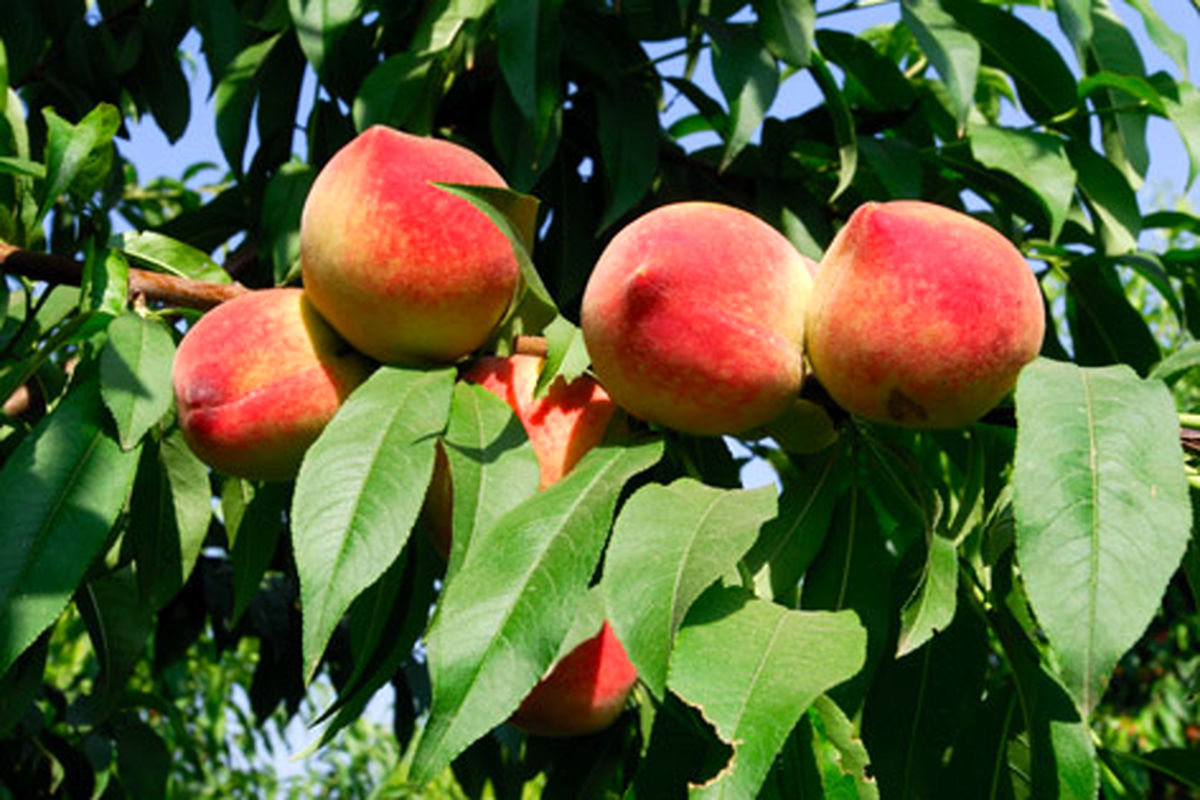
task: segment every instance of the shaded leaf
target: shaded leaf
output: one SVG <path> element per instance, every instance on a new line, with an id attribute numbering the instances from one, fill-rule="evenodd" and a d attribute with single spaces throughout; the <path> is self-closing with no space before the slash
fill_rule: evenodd
<path id="1" fill-rule="evenodd" d="M 47 130 L 47 139 L 45 156 L 46 176 L 44 187 L 44 195 L 36 218 L 41 219 L 86 167 L 89 159 L 97 149 L 109 147 L 121 123 L 121 116 L 116 107 L 106 103 L 100 103 L 76 125 L 72 125 L 48 108 L 43 109 Z"/>
<path id="2" fill-rule="evenodd" d="M 363 0 L 288 0 L 287 4 L 297 38 L 305 56 L 318 74 L 325 74 L 326 58 L 353 21 L 363 13 Z"/>
<path id="3" fill-rule="evenodd" d="M 796 67 L 807 67 L 813 47 L 814 29 L 816 13 L 812 0 L 758 0 L 754 4 L 757 14 L 760 36 L 772 54 Z"/>
<path id="4" fill-rule="evenodd" d="M 709 29 L 713 44 L 713 70 L 716 81 L 726 100 L 730 123 L 720 165 L 721 169 L 727 168 L 745 147 L 759 127 L 774 100 L 779 87 L 779 74 L 774 59 L 762 47 L 757 37 L 744 26 L 712 24 Z"/>
<path id="5" fill-rule="evenodd" d="M 838 147 L 839 163 L 838 184 L 829 199 L 830 203 L 838 198 L 852 183 L 857 169 L 858 153 L 854 119 L 844 97 L 835 82 L 831 73 L 820 55 L 814 54 L 810 68 L 813 76 L 824 96 L 833 122 L 834 134 Z"/>
<path id="6" fill-rule="evenodd" d="M 985 166 L 1012 175 L 1037 197 L 1047 216 L 1052 241 L 1057 238 L 1066 219 L 1075 187 L 1076 174 L 1059 138 L 1046 134 L 979 125 L 972 125 L 970 133 L 971 152 L 975 159 Z"/>
<path id="7" fill-rule="evenodd" d="M 900 631 L 897 647 L 896 657 L 901 658 L 921 647 L 937 633 L 945 629 L 955 616 L 958 569 L 958 559 L 957 548 L 953 540 L 936 534 L 930 537 L 926 562 L 917 585 L 900 611 Z"/>
<path id="8" fill-rule="evenodd" d="M 936 0 L 902 0 L 901 9 L 902 19 L 947 87 L 959 130 L 964 129 L 968 113 L 972 105 L 981 57 L 980 43 L 959 26 L 952 17 L 943 10 Z"/>

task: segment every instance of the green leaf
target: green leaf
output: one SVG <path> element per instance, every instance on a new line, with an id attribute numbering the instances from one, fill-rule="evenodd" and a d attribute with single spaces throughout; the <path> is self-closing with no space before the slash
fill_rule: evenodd
<path id="1" fill-rule="evenodd" d="M 100 670 L 96 696 L 103 710 L 112 710 L 120 701 L 124 688 L 142 655 L 154 626 L 151 610 L 142 604 L 133 570 L 127 567 L 89 581 L 83 586 L 76 597 L 76 604 L 87 628 Z"/>
<path id="2" fill-rule="evenodd" d="M 1129 753 L 1113 750 L 1106 751 L 1107 754 L 1119 760 L 1159 774 L 1184 787 L 1194 790 L 1200 790 L 1200 760 L 1197 759 L 1195 750 L 1187 748 L 1160 748 L 1144 753 Z"/>
<path id="3" fill-rule="evenodd" d="M 1076 53 L 1082 53 L 1089 46 L 1093 33 L 1092 10 L 1093 0 L 1057 0 L 1054 5 L 1060 27 L 1075 48 Z"/>
<path id="4" fill-rule="evenodd" d="M 838 800 L 879 800 L 879 790 L 870 765 L 870 757 L 854 725 L 836 703 L 823 694 L 815 700 L 807 712 L 813 733 L 812 744 L 815 758 L 821 771 L 820 780 L 826 797 Z"/>
<path id="5" fill-rule="evenodd" d="M 1165 22 L 1148 0 L 1129 0 L 1129 4 L 1140 14 L 1147 34 L 1162 52 L 1172 59 L 1184 79 L 1188 79 L 1188 51 L 1186 38 Z"/>
<path id="6" fill-rule="evenodd" d="M 760 40 L 746 26 L 720 25 L 714 23 L 708 27 L 712 42 L 712 62 L 715 79 L 726 100 L 730 122 L 727 139 L 720 162 L 720 170 L 727 169 L 750 141 L 776 97 L 779 86 L 779 73 L 774 58 L 762 48 Z"/>
<path id="7" fill-rule="evenodd" d="M 959 132 L 964 131 L 968 113 L 972 107 L 981 56 L 980 44 L 975 38 L 961 28 L 950 15 L 943 10 L 936 0 L 902 0 L 900 16 L 948 89 Z"/>
<path id="8" fill-rule="evenodd" d="M 1093 800 L 1098 796 L 1099 776 L 1092 734 L 1062 683 L 1041 660 L 1037 650 L 1022 629 L 1011 609 L 1023 607 L 1026 602 L 1013 582 L 1011 557 L 1006 557 L 994 572 L 997 601 L 990 619 L 995 633 L 1010 663 L 1020 710 L 1028 737 L 1031 762 L 1022 769 L 1024 780 L 1030 784 L 1033 797 L 1054 797 L 1063 800 Z M 1010 739 L 1010 754 L 1014 743 Z"/>
<path id="9" fill-rule="evenodd" d="M 690 606 L 719 577 L 730 572 L 755 541 L 761 526 L 777 514 L 775 486 L 765 486 L 753 491 L 714 489 L 691 479 L 681 479 L 667 486 L 652 484 L 641 488 L 626 502 L 616 522 L 607 552 L 601 585 L 609 620 L 643 681 L 658 698 L 664 693 L 672 641 Z"/>
<path id="10" fill-rule="evenodd" d="M 176 348 L 170 333 L 160 321 L 129 312 L 115 319 L 108 327 L 108 336 L 100 356 L 101 395 L 115 422 L 121 446 L 127 450 L 133 448 L 147 431 L 167 413 L 172 403 L 172 367 Z"/>
<path id="11" fill-rule="evenodd" d="M 433 695 L 431 715 L 413 761 L 411 781 L 422 785 L 441 772 L 463 749 L 512 713 L 525 695 L 545 673 L 569 629 L 600 555 L 619 493 L 628 480 L 660 460 L 661 442 L 629 447 L 600 446 L 592 450 L 565 478 L 506 513 L 495 525 L 474 538 L 461 568 L 446 585 L 426 638 Z"/>
<path id="12" fill-rule="evenodd" d="M 1103 70 L 1119 74 L 1140 77 L 1145 77 L 1145 66 L 1136 41 L 1106 0 L 1091 0 L 1092 35 L 1087 54 L 1089 60 L 1094 62 L 1094 68 L 1089 64 L 1088 73 Z M 1146 142 L 1146 114 L 1138 112 L 1120 112 L 1114 114 L 1104 113 L 1100 115 L 1102 138 L 1106 154 L 1135 184 L 1145 175 L 1150 160 Z M 1104 111 L 1108 109 L 1127 105 L 1130 101 L 1119 92 L 1108 92 L 1093 98 L 1098 110 Z"/>
<path id="13" fill-rule="evenodd" d="M 121 115 L 115 106 L 101 102 L 76 125 L 72 125 L 60 117 L 51 108 L 43 108 L 43 115 L 47 128 L 47 139 L 45 156 L 46 172 L 44 195 L 37 214 L 37 219 L 42 219 L 50 208 L 87 166 L 89 158 L 99 149 L 111 146 L 112 139 L 121 125 Z"/>
<path id="14" fill-rule="evenodd" d="M 250 123 L 264 62 L 281 38 L 279 33 L 264 40 L 248 46 L 235 57 L 214 90 L 217 138 L 223 153 L 231 169 L 238 175 L 242 174 L 245 149 L 249 133 Z"/>
<path id="15" fill-rule="evenodd" d="M 846 75 L 848 91 L 852 81 L 865 91 L 873 105 L 881 110 L 897 110 L 911 106 L 917 99 L 916 92 L 894 61 L 879 52 L 866 41 L 848 33 L 823 28 L 816 35 L 816 40 L 822 54 L 828 61 L 840 67 Z"/>
<path id="16" fill-rule="evenodd" d="M 1200 342 L 1190 342 L 1158 363 L 1149 374 L 1148 378 L 1165 381 L 1169 384 L 1179 377 L 1200 365 Z"/>
<path id="17" fill-rule="evenodd" d="M 400 554 L 419 512 L 434 464 L 435 436 L 445 428 L 455 375 L 452 369 L 425 370 L 383 366 L 354 391 L 308 451 L 300 469 L 292 507 L 292 540 L 303 606 L 303 672 L 307 680 L 314 674 L 330 636 L 354 598 L 379 578 Z"/>
<path id="18" fill-rule="evenodd" d="M 270 255 L 276 285 L 283 284 L 299 262 L 300 254 L 300 239 L 299 232 L 302 209 L 316 175 L 311 166 L 295 162 L 288 162 L 281 166 L 271 178 L 267 184 L 260 223 L 261 245 Z"/>
<path id="19" fill-rule="evenodd" d="M 449 47 L 466 25 L 481 18 L 495 6 L 497 0 L 436 0 L 429 5 L 414 34 L 410 52 L 421 54 L 438 52 Z"/>
<path id="20" fill-rule="evenodd" d="M 1123 173 L 1109 161 L 1096 153 L 1084 143 L 1078 140 L 1073 140 L 1067 143 L 1067 153 L 1078 176 L 1079 187 L 1099 223 L 1105 252 L 1110 255 L 1125 253 L 1135 249 L 1141 229 L 1141 216 L 1136 195 Z"/>
<path id="21" fill-rule="evenodd" d="M 1014 484 L 1018 560 L 1034 612 L 1059 657 L 1064 683 L 1085 715 L 1094 708 L 1119 657 L 1138 639 L 1158 608 L 1168 581 L 1179 565 L 1190 536 L 1191 512 L 1178 441 L 1178 421 L 1169 392 L 1160 382 L 1139 380 L 1127 366 L 1089 370 L 1070 364 L 1042 360 L 1025 367 L 1017 387 L 1018 432 Z"/>
<path id="22" fill-rule="evenodd" d="M 659 147 L 660 133 L 657 104 L 654 96 L 637 84 L 622 84 L 622 93 L 618 95 L 605 91 L 597 92 L 596 110 L 602 165 L 609 189 L 608 202 L 597 229 L 604 231 L 638 203 L 650 189 L 659 170 Z"/>
<path id="23" fill-rule="evenodd" d="M 929 548 L 925 565 L 917 585 L 900 611 L 901 626 L 897 648 L 896 657 L 901 658 L 919 648 L 948 626 L 955 616 L 958 569 L 957 548 L 953 540 L 934 534 L 929 541 Z"/>
<path id="24" fill-rule="evenodd" d="M 201 281 L 225 284 L 233 282 L 229 274 L 201 250 L 162 234 L 151 231 L 136 232 L 130 231 L 122 234 L 114 239 L 113 246 L 139 265 L 157 271 Z"/>
<path id="25" fill-rule="evenodd" d="M 812 0 L 757 0 L 754 4 L 757 14 L 757 23 L 760 35 L 770 52 L 778 58 L 796 67 L 803 68 L 808 66 L 813 47 L 815 19 L 816 15 Z"/>
<path id="26" fill-rule="evenodd" d="M 1075 187 L 1076 174 L 1059 138 L 1048 134 L 1000 128 L 983 125 L 972 125 L 970 132 L 970 144 L 973 157 L 986 167 L 1012 175 L 1037 197 L 1047 216 L 1051 241 L 1056 240 L 1065 222 Z"/>
<path id="27" fill-rule="evenodd" d="M 494 526 L 502 516 L 537 492 L 540 476 L 538 463 L 524 428 L 507 403 L 483 388 L 460 382 L 455 385 L 444 449 L 450 470 L 453 502 L 452 519 L 453 533 L 447 570 L 448 580 L 462 563 L 470 543 L 480 534 Z"/>
<path id="28" fill-rule="evenodd" d="M 833 692 L 833 697 L 848 714 L 856 714 L 870 685 L 876 666 L 890 648 L 896 619 L 891 586 L 898 559 L 885 540 L 879 519 L 863 487 L 852 483 L 850 491 L 838 500 L 824 545 L 804 576 L 800 606 L 807 609 L 854 610 L 868 631 L 866 662 L 862 673 L 848 684 Z"/>
<path id="29" fill-rule="evenodd" d="M 496 18 L 497 58 L 504 81 L 516 105 L 527 119 L 534 120 L 538 112 L 538 88 L 537 84 L 539 3 L 530 3 L 523 0 L 496 0 Z"/>
<path id="30" fill-rule="evenodd" d="M 943 0 L 943 6 L 964 29 L 979 40 L 985 60 L 998 66 L 1012 77 L 1024 108 L 1035 121 L 1044 122 L 1075 107 L 1077 100 L 1075 79 L 1054 45 L 1031 26 L 1009 11 L 989 4 L 962 0 Z"/>
<path id="31" fill-rule="evenodd" d="M 1158 345 L 1140 312 L 1132 307 L 1112 263 L 1084 257 L 1071 265 L 1068 275 L 1067 298 L 1068 321 L 1077 362 L 1088 367 L 1117 363 L 1129 364 L 1144 375 L 1161 357 Z"/>
<path id="32" fill-rule="evenodd" d="M 191 118 L 190 86 L 182 68 L 180 56 L 177 52 L 177 43 L 151 26 L 147 26 L 142 41 L 142 57 L 135 68 L 141 89 L 144 93 L 150 110 L 169 143 L 174 144 L 182 137 Z"/>
<path id="33" fill-rule="evenodd" d="M 874 681 L 862 715 L 862 737 L 872 757 L 872 769 L 883 797 L 929 797 L 942 781 L 941 769 L 946 750 L 952 747 L 982 697 L 989 650 L 985 628 L 979 617 L 965 602 L 951 625 L 920 648 L 897 660 L 883 663 Z"/>
<path id="34" fill-rule="evenodd" d="M 374 124 L 382 124 L 416 133 L 428 134 L 432 125 L 432 108 L 431 81 L 434 59 L 409 52 L 403 52 L 392 56 L 375 66 L 363 81 L 353 103 L 352 112 L 356 130 L 363 131 Z"/>
<path id="35" fill-rule="evenodd" d="M 363 12 L 363 0 L 288 0 L 287 4 L 297 38 L 306 57 L 318 75 L 324 75 L 326 60 L 336 43 L 351 25 Z"/>
<path id="36" fill-rule="evenodd" d="M 106 415 L 94 382 L 76 388 L 26 437 L 0 470 L 0 507 L 5 509 L 4 537 L 0 537 L 0 675 L 62 611 L 109 534 L 129 494 L 138 462 L 138 451 L 124 451 L 104 430 Z"/>
<path id="37" fill-rule="evenodd" d="M 291 499 L 289 484 L 275 482 L 253 485 L 242 479 L 228 478 L 221 497 L 233 569 L 234 604 L 230 624 L 236 625 L 255 596 L 270 565 L 285 527 L 284 518 Z"/>
<path id="38" fill-rule="evenodd" d="M 137 580 L 142 602 L 153 610 L 163 607 L 182 589 L 194 567 L 206 537 L 211 517 L 211 500 L 207 468 L 191 451 L 177 428 L 159 444 L 146 446 L 134 486 L 130 525 L 125 544 L 131 547 L 137 564 Z"/>
<path id="39" fill-rule="evenodd" d="M 1173 83 L 1162 88 L 1162 96 L 1166 115 L 1174 124 L 1189 155 L 1189 170 L 1185 188 L 1190 188 L 1200 170 L 1200 90 L 1190 83 Z"/>
<path id="40" fill-rule="evenodd" d="M 832 74 L 819 54 L 814 53 L 810 67 L 812 75 L 824 95 L 833 122 L 835 138 L 838 144 L 839 164 L 838 184 L 828 202 L 833 202 L 851 185 L 857 169 L 858 155 L 854 118 L 842 93 L 838 88 Z"/>
<path id="41" fill-rule="evenodd" d="M 115 741 L 117 748 L 117 775 L 123 787 L 133 800 L 154 800 L 166 796 L 167 779 L 171 769 L 171 755 L 163 741 L 150 726 L 129 714 L 116 726 Z"/>
<path id="42" fill-rule="evenodd" d="M 0 677 L 0 736 L 9 737 L 16 725 L 23 719 L 35 700 L 41 693 L 43 676 L 45 672 L 49 647 L 50 633 L 48 632 L 37 639 L 33 646 L 27 649 L 10 669 Z"/>
<path id="43" fill-rule="evenodd" d="M 945 800 L 955 800 L 959 788 L 963 786 L 987 787 L 986 797 L 990 800 L 1006 800 L 1013 797 L 1012 778 L 1008 752 L 1011 738 L 1020 730 L 1022 723 L 1018 707 L 1018 696 L 1009 683 L 993 691 L 990 689 L 982 704 L 975 709 L 975 713 L 963 726 L 954 745 L 944 776 L 940 780 L 945 790 L 934 795 Z"/>
<path id="44" fill-rule="evenodd" d="M 5 174 L 44 179 L 46 174 L 44 165 L 22 158 L 5 156 L 0 159 L 0 174 Z"/>
<path id="45" fill-rule="evenodd" d="M 553 382 L 560 377 L 568 384 L 586 372 L 590 364 L 590 358 L 580 329 L 564 317 L 558 316 L 542 331 L 547 343 L 547 355 L 535 389 L 535 398 L 544 396 Z"/>
<path id="46" fill-rule="evenodd" d="M 754 576 L 756 589 L 761 596 L 783 600 L 794 593 L 802 577 L 821 549 L 828 533 L 836 504 L 849 485 L 843 448 L 837 448 L 817 457 L 804 460 L 799 474 L 786 480 L 779 501 L 779 514 L 764 525 L 754 544 L 745 557 L 746 566 Z"/>
<path id="47" fill-rule="evenodd" d="M 105 326 L 114 318 L 122 315 L 128 302 L 128 283 L 129 265 L 121 254 L 108 250 L 89 246 L 81 280 L 81 309 L 85 314 L 94 315 L 96 327 Z"/>
<path id="48" fill-rule="evenodd" d="M 867 634 L 852 612 L 819 612 L 791 610 L 757 598 L 742 589 L 713 588 L 693 604 L 672 652 L 668 685 L 682 700 L 699 709 L 721 738 L 735 749 L 729 766 L 708 783 L 690 790 L 690 797 L 754 797 L 765 778 L 777 751 L 808 707 L 825 691 L 850 678 L 864 666 Z"/>

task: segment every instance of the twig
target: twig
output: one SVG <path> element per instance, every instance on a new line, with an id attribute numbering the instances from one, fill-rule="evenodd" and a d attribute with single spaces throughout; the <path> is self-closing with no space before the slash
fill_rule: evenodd
<path id="1" fill-rule="evenodd" d="M 202 310 L 206 310 L 250 290 L 240 283 L 220 284 L 194 280 L 136 268 L 129 268 L 129 291 L 131 295 L 143 295 L 147 300 Z M 60 255 L 22 250 L 0 240 L 0 272 L 23 276 L 53 284 L 79 286 L 82 280 L 84 264 Z"/>

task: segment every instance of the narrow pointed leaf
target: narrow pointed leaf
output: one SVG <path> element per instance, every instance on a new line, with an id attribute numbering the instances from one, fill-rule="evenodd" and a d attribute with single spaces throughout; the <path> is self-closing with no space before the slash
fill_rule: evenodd
<path id="1" fill-rule="evenodd" d="M 774 485 L 751 491 L 714 489 L 691 479 L 681 479 L 668 486 L 653 484 L 642 488 L 627 501 L 614 527 L 601 583 L 609 619 L 640 677 L 659 698 L 665 689 L 670 651 L 676 633 L 689 607 L 716 579 L 736 568 L 737 562 L 754 543 L 763 524 L 777 514 L 777 500 Z"/>
<path id="2" fill-rule="evenodd" d="M 870 762 L 870 757 L 854 725 L 836 703 L 823 694 L 815 700 L 807 712 L 813 733 L 812 744 L 820 775 L 821 784 L 826 797 L 842 800 L 879 800 L 879 791 Z"/>
<path id="3" fill-rule="evenodd" d="M 769 50 L 778 58 L 800 68 L 808 66 L 813 46 L 816 13 L 812 0 L 759 0 L 753 4 L 757 10 L 759 34 Z"/>
<path id="4" fill-rule="evenodd" d="M 288 10 L 291 15 L 296 35 L 305 56 L 319 75 L 323 73 L 326 61 L 332 49 L 352 22 L 362 14 L 363 0 L 288 0 Z"/>
<path id="5" fill-rule="evenodd" d="M 480 387 L 459 382 L 455 388 L 445 440 L 445 453 L 449 465 L 452 484 L 452 519 L 453 531 L 447 575 L 448 580 L 462 564 L 470 542 L 480 533 L 489 529 L 506 513 L 534 494 L 540 479 L 538 463 L 523 427 L 506 402 Z"/>
<path id="6" fill-rule="evenodd" d="M 163 323 L 129 312 L 115 319 L 108 327 L 108 338 L 101 352 L 100 366 L 101 378 L 101 394 L 116 424 L 122 448 L 133 448 L 149 428 L 161 419 L 172 405 L 171 372 L 176 347 L 172 338 Z"/>
<path id="7" fill-rule="evenodd" d="M 129 495 L 138 461 L 138 451 L 124 451 L 105 429 L 106 415 L 95 384 L 87 384 L 72 391 L 25 439 L 0 470 L 0 508 L 4 508 L 4 535 L 0 537 L 0 674 L 7 669 L 65 607 L 109 533 Z"/>
<path id="8" fill-rule="evenodd" d="M 1190 536 L 1191 511 L 1178 440 L 1178 421 L 1169 392 L 1161 382 L 1139 380 L 1127 366 L 1092 369 L 1042 359 L 1023 370 L 1017 391 L 1018 435 L 1014 479 L 1014 507 L 1017 524 L 1017 554 L 1032 607 L 1059 657 L 1064 683 L 1085 715 L 1096 705 L 1120 656 L 1138 639 L 1157 610 L 1166 586 L 1181 561 Z"/>
<path id="9" fill-rule="evenodd" d="M 38 218 L 43 217 L 59 196 L 65 192 L 86 167 L 90 156 L 98 149 L 109 146 L 121 123 L 121 115 L 115 106 L 101 102 L 76 125 L 72 125 L 48 108 L 43 111 L 47 127 L 45 195 L 38 213 Z"/>
<path id="10" fill-rule="evenodd" d="M 814 54 L 810 67 L 814 79 L 824 95 L 828 109 L 833 121 L 834 132 L 838 147 L 839 161 L 838 183 L 830 198 L 830 202 L 837 199 L 852 183 L 857 170 L 858 158 L 858 150 L 854 119 L 844 95 L 838 87 L 829 68 L 818 54 Z"/>
<path id="11" fill-rule="evenodd" d="M 1065 153 L 1061 140 L 1052 135 L 986 126 L 972 126 L 970 138 L 972 156 L 985 166 L 1012 175 L 1037 197 L 1046 213 L 1052 241 L 1057 238 L 1065 222 L 1075 186 L 1076 173 Z"/>
<path id="12" fill-rule="evenodd" d="M 901 10 L 903 20 L 949 90 L 958 128 L 962 131 L 972 104 L 981 57 L 981 50 L 978 41 L 959 26 L 951 16 L 945 12 L 935 0 L 903 0 Z"/>
<path id="13" fill-rule="evenodd" d="M 924 645 L 938 632 L 944 630 L 955 616 L 958 569 L 957 549 L 953 541 L 937 534 L 931 537 L 925 567 L 917 586 L 900 611 L 901 628 L 895 657 L 901 658 Z"/>
<path id="14" fill-rule="evenodd" d="M 426 639 L 433 692 L 432 712 L 413 761 L 411 780 L 421 785 L 436 776 L 471 743 L 509 716 L 549 667 L 571 625 L 598 560 L 621 489 L 630 478 L 650 467 L 662 456 L 660 442 L 628 447 L 599 447 L 590 452 L 565 478 L 513 509 L 471 543 L 467 559 L 445 588 Z"/>
<path id="15" fill-rule="evenodd" d="M 233 579 L 234 601 L 231 624 L 236 625 L 256 594 L 275 553 L 279 539 L 285 528 L 284 516 L 290 500 L 289 484 L 267 483 L 251 489 L 251 484 L 241 479 L 231 478 L 226 483 L 222 498 L 226 531 L 230 539 L 230 557 L 233 563 Z M 232 512 L 236 497 L 239 508 L 235 518 Z"/>
<path id="16" fill-rule="evenodd" d="M 726 25 L 714 26 L 710 32 L 713 43 L 713 70 L 716 81 L 726 99 L 730 121 L 728 136 L 721 160 L 721 169 L 728 167 L 751 140 L 774 100 L 779 87 L 779 72 L 773 57 L 763 49 L 757 37 L 743 26 Z"/>
<path id="17" fill-rule="evenodd" d="M 742 589 L 713 588 L 694 604 L 679 634 L 671 660 L 668 686 L 685 701 L 696 708 L 734 750 L 730 765 L 707 784 L 691 787 L 690 797 L 733 798 L 755 797 L 778 751 L 809 705 L 827 690 L 851 677 L 864 666 L 867 634 L 852 612 L 801 612 L 755 598 Z"/>
<path id="18" fill-rule="evenodd" d="M 437 434 L 446 426 L 454 378 L 452 369 L 425 370 L 383 366 L 354 392 L 306 454 L 297 481 L 292 510 L 293 548 L 300 582 L 303 613 L 303 661 L 305 677 L 311 679 L 334 628 L 355 597 L 379 578 L 399 554 L 419 513 L 433 468 Z"/>

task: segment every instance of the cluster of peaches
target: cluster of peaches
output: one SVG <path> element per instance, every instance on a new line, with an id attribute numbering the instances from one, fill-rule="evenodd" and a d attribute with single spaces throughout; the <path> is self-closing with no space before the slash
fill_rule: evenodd
<path id="1" fill-rule="evenodd" d="M 618 409 L 653 424 L 696 435 L 750 434 L 790 411 L 810 370 L 840 407 L 863 418 L 913 427 L 955 427 L 971 423 L 1003 399 L 1043 342 L 1044 310 L 1036 278 L 1014 245 L 987 225 L 957 211 L 917 201 L 863 204 L 840 231 L 818 266 L 802 256 L 781 233 L 749 213 L 713 202 L 684 202 L 658 208 L 631 222 L 613 238 L 594 268 L 582 300 L 581 329 L 595 376 L 556 380 L 542 398 L 533 396 L 543 362 L 538 356 L 482 357 L 465 364 L 461 376 L 507 401 L 524 425 L 540 465 L 543 489 L 561 478 L 603 435 Z M 262 480 L 293 479 L 306 450 L 348 395 L 380 363 L 416 365 L 461 363 L 489 342 L 520 286 L 520 269 L 509 240 L 476 207 L 431 182 L 505 186 L 502 177 L 480 157 L 456 144 L 373 126 L 343 148 L 319 173 L 305 205 L 300 231 L 303 287 L 254 291 L 212 309 L 191 328 L 177 351 L 174 380 L 180 424 L 190 446 L 206 463 L 227 474 Z M 617 717 L 637 676 L 607 622 L 598 634 L 560 661 L 521 706 L 512 721 L 536 734 L 567 735 L 600 729 Z M 436 548 L 448 552 L 451 487 L 443 456 L 432 480 L 426 509 Z"/>

